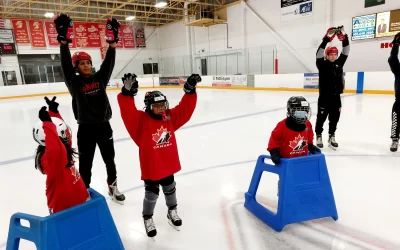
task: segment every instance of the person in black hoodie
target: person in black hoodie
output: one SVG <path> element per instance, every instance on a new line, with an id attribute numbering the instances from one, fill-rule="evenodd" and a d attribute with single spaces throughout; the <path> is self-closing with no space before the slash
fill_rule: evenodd
<path id="1" fill-rule="evenodd" d="M 120 25 L 116 19 L 112 18 L 107 18 L 106 31 L 106 40 L 109 45 L 105 58 L 100 68 L 101 69 L 92 75 L 92 61 L 90 55 L 85 52 L 77 52 L 73 54 L 72 59 L 68 44 L 72 42 L 73 30 L 73 22 L 69 15 L 65 14 L 60 14 L 54 20 L 58 34 L 57 39 L 60 44 L 60 53 L 62 69 L 64 74 L 65 82 L 72 97 L 72 106 L 75 118 L 78 123 L 77 141 L 79 154 L 79 171 L 84 182 L 87 188 L 90 188 L 92 166 L 96 145 L 98 145 L 107 171 L 107 181 L 110 195 L 113 201 L 122 205 L 126 197 L 119 192 L 117 185 L 117 176 L 114 158 L 115 154 L 113 136 L 113 132 L 109 121 L 112 116 L 112 110 L 106 92 L 106 88 L 112 73 L 115 64 L 116 48 L 118 41 L 118 32 Z"/>
<path id="2" fill-rule="evenodd" d="M 392 43 L 392 47 L 390 57 L 388 58 L 388 62 L 392 72 L 394 74 L 395 80 L 394 88 L 395 92 L 395 101 L 392 108 L 392 114 L 391 135 L 392 143 L 390 149 L 391 152 L 396 152 L 398 148 L 399 136 L 400 128 L 398 124 L 398 116 L 400 112 L 400 64 L 398 56 L 399 50 L 400 36 L 400 32 L 396 34 Z"/>
<path id="3" fill-rule="evenodd" d="M 323 126 L 327 118 L 329 119 L 329 133 L 328 146 L 336 151 L 338 144 L 335 139 L 335 134 L 340 116 L 342 103 L 341 102 L 341 95 L 343 92 L 345 84 L 343 74 L 343 67 L 348 57 L 350 49 L 348 37 L 344 30 L 343 26 L 329 28 L 318 49 L 316 55 L 316 65 L 319 71 L 319 87 L 318 110 L 315 129 L 317 146 L 323 148 L 322 136 Z M 325 50 L 326 45 L 333 40 L 336 35 L 342 43 L 343 48 L 339 58 L 338 55 L 338 49 L 333 46 L 329 47 Z"/>

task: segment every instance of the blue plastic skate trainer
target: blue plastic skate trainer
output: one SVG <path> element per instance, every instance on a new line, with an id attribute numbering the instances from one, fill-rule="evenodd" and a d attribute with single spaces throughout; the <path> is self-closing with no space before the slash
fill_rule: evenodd
<path id="1" fill-rule="evenodd" d="M 20 213 L 16 213 L 11 217 L 6 250 L 15 250 L 19 249 L 20 238 L 33 242 L 38 250 L 73 250 L 93 249 L 116 250 L 124 249 L 123 245 L 104 196 L 92 189 L 88 188 L 91 198 L 92 199 L 84 203 L 46 217 L 41 217 Z M 30 227 L 25 227 L 20 224 L 21 219 L 29 221 Z"/>
<path id="2" fill-rule="evenodd" d="M 244 206 L 258 218 L 279 233 L 286 225 L 299 222 L 327 217 L 331 217 L 336 221 L 338 217 L 335 201 L 331 185 L 324 154 L 319 153 L 302 157 L 281 159 L 281 163 L 277 165 L 266 164 L 263 160 L 272 158 L 267 155 L 263 155 L 259 156 L 248 191 L 245 194 L 245 202 Z M 263 171 L 274 173 L 279 175 L 280 183 L 278 205 L 277 213 L 275 214 L 260 204 L 256 200 L 256 194 Z"/>

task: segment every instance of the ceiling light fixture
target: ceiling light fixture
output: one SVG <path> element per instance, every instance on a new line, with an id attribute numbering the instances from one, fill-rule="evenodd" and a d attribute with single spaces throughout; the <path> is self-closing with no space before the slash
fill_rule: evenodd
<path id="1" fill-rule="evenodd" d="M 43 15 L 47 18 L 51 18 L 54 17 L 54 13 L 47 12 L 48 13 L 46 13 Z"/>
<path id="2" fill-rule="evenodd" d="M 125 18 L 125 20 L 130 21 L 135 19 L 135 16 L 129 16 Z"/>
<path id="3" fill-rule="evenodd" d="M 155 7 L 158 8 L 162 8 L 166 6 L 167 6 L 167 2 L 159 2 L 155 4 Z"/>

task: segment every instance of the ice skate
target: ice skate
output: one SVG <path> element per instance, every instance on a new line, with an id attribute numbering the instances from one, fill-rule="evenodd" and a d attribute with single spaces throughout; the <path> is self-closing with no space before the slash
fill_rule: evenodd
<path id="1" fill-rule="evenodd" d="M 122 205 L 124 204 L 125 196 L 119 192 L 117 185 L 117 181 L 116 180 L 110 185 L 109 186 L 109 191 L 108 193 L 110 197 L 111 195 L 111 200 L 117 203 Z"/>
<path id="2" fill-rule="evenodd" d="M 173 209 L 168 210 L 167 216 L 169 224 L 175 229 L 175 230 L 180 231 L 180 227 L 182 224 L 182 220 L 180 218 L 177 213 L 177 209 L 175 208 Z"/>
<path id="3" fill-rule="evenodd" d="M 329 135 L 328 144 L 328 146 L 334 150 L 336 150 L 338 146 L 338 144 L 335 140 L 335 135 L 333 134 L 334 135 Z"/>
<path id="4" fill-rule="evenodd" d="M 398 148 L 398 139 L 392 139 L 392 143 L 390 149 L 391 152 L 396 152 Z"/>
<path id="5" fill-rule="evenodd" d="M 317 135 L 316 142 L 317 147 L 322 148 L 323 148 L 323 144 L 322 137 L 321 135 Z"/>
<path id="6" fill-rule="evenodd" d="M 144 217 L 144 224 L 147 236 L 149 237 L 153 237 L 156 236 L 157 232 L 155 225 L 155 224 L 152 217 Z"/>

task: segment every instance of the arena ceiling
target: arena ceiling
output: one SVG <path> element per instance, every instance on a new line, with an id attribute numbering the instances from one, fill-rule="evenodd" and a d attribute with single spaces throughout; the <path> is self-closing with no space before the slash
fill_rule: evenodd
<path id="1" fill-rule="evenodd" d="M 102 22 L 108 17 L 112 16 L 118 19 L 122 23 L 132 23 L 136 22 L 146 26 L 160 26 L 181 20 L 185 17 L 184 12 L 184 3 L 190 1 L 180 0 L 0 0 L 1 3 L 0 8 L 1 18 L 11 18 L 46 19 L 45 14 L 48 13 L 48 18 L 52 18 L 51 13 L 56 15 L 62 12 L 70 14 L 72 19 L 76 21 L 95 22 Z M 240 0 L 201 0 L 193 2 L 189 5 L 189 15 L 194 16 L 198 13 L 204 10 L 211 10 L 215 11 L 236 3 L 240 2 Z M 155 5 L 164 2 L 165 7 L 156 7 Z"/>

